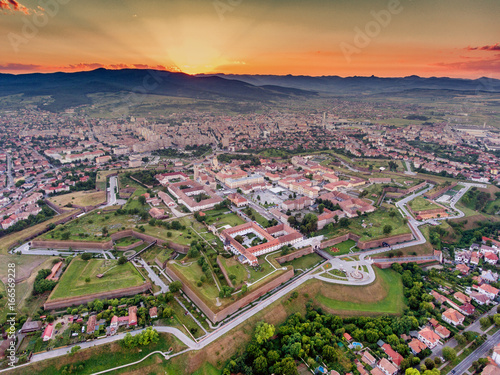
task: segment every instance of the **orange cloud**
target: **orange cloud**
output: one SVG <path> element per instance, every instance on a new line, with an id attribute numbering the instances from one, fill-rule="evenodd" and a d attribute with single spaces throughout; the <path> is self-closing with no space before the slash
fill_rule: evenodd
<path id="1" fill-rule="evenodd" d="M 6 10 L 17 11 L 21 12 L 27 15 L 30 13 L 30 10 L 26 7 L 15 0 L 0 0 L 0 9 Z"/>
<path id="2" fill-rule="evenodd" d="M 476 47 L 473 47 L 469 46 L 464 49 L 469 50 L 474 50 L 493 51 L 500 51 L 500 43 L 497 43 L 493 45 L 488 45 Z"/>

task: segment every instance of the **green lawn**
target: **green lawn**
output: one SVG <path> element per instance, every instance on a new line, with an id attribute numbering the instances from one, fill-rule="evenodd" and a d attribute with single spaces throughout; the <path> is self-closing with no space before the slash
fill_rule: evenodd
<path id="1" fill-rule="evenodd" d="M 377 279 L 374 283 L 380 283 L 379 293 L 383 298 L 375 303 L 359 302 L 344 300 L 343 301 L 328 298 L 320 293 L 316 296 L 317 301 L 330 309 L 337 310 L 383 314 L 401 314 L 405 305 L 403 297 L 403 287 L 400 275 L 391 269 L 381 270 L 374 267 L 376 273 Z M 353 300 L 357 297 L 362 300 L 367 287 L 363 286 L 344 286 L 346 292 L 354 297 Z"/>
<path id="2" fill-rule="evenodd" d="M 348 240 L 341 243 L 334 245 L 333 246 L 326 249 L 325 250 L 334 256 L 342 255 L 347 254 L 349 253 L 351 248 L 357 244 L 354 240 Z M 353 250 L 355 252 L 359 251 L 358 247 L 354 247 Z M 340 251 L 336 252 L 332 251 L 332 248 L 336 248 Z"/>
<path id="3" fill-rule="evenodd" d="M 120 246 L 127 246 L 140 242 L 140 239 L 133 237 L 129 236 L 131 237 L 125 237 L 120 239 L 115 242 L 115 245 Z"/>
<path id="4" fill-rule="evenodd" d="M 419 196 L 408 203 L 412 209 L 412 210 L 417 211 L 427 210 L 441 208 L 435 204 L 427 199 L 426 199 L 421 196 Z"/>
<path id="5" fill-rule="evenodd" d="M 211 309 L 215 309 L 216 298 L 219 296 L 219 291 L 212 278 L 206 280 L 201 287 L 197 287 L 197 283 L 204 274 L 201 267 L 197 263 L 195 260 L 186 264 L 182 264 L 175 262 L 168 263 L 168 267 L 173 269 L 183 282 L 187 284 L 195 292 L 196 292 Z"/>
<path id="6" fill-rule="evenodd" d="M 245 223 L 245 220 L 241 218 L 236 214 L 232 213 L 226 214 L 230 210 L 224 209 L 222 210 L 216 210 L 204 211 L 207 216 L 206 223 L 210 225 L 214 223 L 217 228 L 220 228 L 226 225 L 230 225 L 232 227 Z"/>
<path id="7" fill-rule="evenodd" d="M 312 254 L 309 254 L 293 260 L 289 262 L 283 263 L 283 267 L 284 266 L 292 265 L 295 270 L 299 269 L 304 270 L 308 269 L 324 260 L 323 259 L 322 257 L 315 253 L 310 253 Z"/>
<path id="8" fill-rule="evenodd" d="M 48 300 L 80 296 L 93 293 L 104 292 L 124 288 L 140 285 L 144 282 L 144 279 L 131 263 L 126 263 L 122 265 L 118 265 L 116 260 L 93 259 L 85 261 L 78 257 L 73 259 L 71 263 L 65 271 L 53 292 L 52 292 Z M 96 275 L 106 272 L 102 278 L 97 278 Z M 87 283 L 86 278 L 90 279 Z"/>
<path id="9" fill-rule="evenodd" d="M 240 285 L 244 281 L 248 280 L 248 275 L 247 266 L 242 264 L 234 257 L 227 259 L 221 256 L 218 256 L 223 266 L 229 275 L 236 275 L 236 279 L 232 282 L 234 286 Z"/>
<path id="10" fill-rule="evenodd" d="M 250 218 L 258 223 L 263 227 L 265 228 L 268 227 L 269 223 L 269 221 L 252 208 L 249 207 L 244 210 L 245 214 L 247 213 L 245 212 L 249 209 L 251 213 L 251 215 L 248 215 Z"/>

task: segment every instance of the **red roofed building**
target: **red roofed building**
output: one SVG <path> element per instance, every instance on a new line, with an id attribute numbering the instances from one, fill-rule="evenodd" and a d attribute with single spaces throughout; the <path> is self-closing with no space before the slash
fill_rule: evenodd
<path id="1" fill-rule="evenodd" d="M 446 322 L 455 326 L 462 324 L 465 318 L 461 313 L 451 307 L 444 312 L 442 314 L 442 319 Z"/>
<path id="2" fill-rule="evenodd" d="M 440 339 L 440 337 L 431 329 L 429 327 L 425 327 L 425 328 L 418 332 L 418 339 L 425 344 L 428 348 L 433 349 L 438 343 Z"/>
<path id="3" fill-rule="evenodd" d="M 498 256 L 492 252 L 486 252 L 484 256 L 484 258 L 485 262 L 486 262 L 493 265 L 497 264 L 498 260 Z"/>
<path id="4" fill-rule="evenodd" d="M 391 361 L 399 368 L 403 359 L 403 358 L 400 354 L 393 350 L 391 346 L 388 344 L 384 344 L 382 347 L 382 348 L 386 354 L 387 354 Z"/>
<path id="5" fill-rule="evenodd" d="M 130 306 L 128 310 L 128 324 L 129 326 L 133 326 L 137 325 L 137 306 Z"/>
<path id="6" fill-rule="evenodd" d="M 413 354 L 416 355 L 420 353 L 421 351 L 426 349 L 427 347 L 424 343 L 419 340 L 415 338 L 413 338 L 411 342 L 408 344 Z"/>
<path id="7" fill-rule="evenodd" d="M 53 324 L 48 324 L 44 331 L 42 336 L 43 340 L 44 341 L 48 341 L 52 338 L 53 334 Z"/>
<path id="8" fill-rule="evenodd" d="M 488 284 L 483 284 L 477 288 L 478 292 L 483 294 L 487 296 L 490 300 L 492 300 L 498 295 L 499 289 L 495 288 Z"/>
<path id="9" fill-rule="evenodd" d="M 247 199 L 238 193 L 232 193 L 227 196 L 228 200 L 237 207 L 240 207 L 248 205 L 249 203 Z"/>

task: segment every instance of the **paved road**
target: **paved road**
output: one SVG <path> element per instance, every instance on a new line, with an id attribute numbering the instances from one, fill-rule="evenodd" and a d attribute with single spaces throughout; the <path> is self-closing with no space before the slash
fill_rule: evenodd
<path id="1" fill-rule="evenodd" d="M 460 375 L 464 373 L 471 367 L 473 362 L 477 360 L 486 356 L 489 351 L 498 343 L 500 342 L 500 331 L 498 331 L 494 334 L 484 343 L 467 357 L 458 365 L 454 369 L 450 371 L 450 374 Z"/>
<path id="2" fill-rule="evenodd" d="M 14 181 L 12 173 L 12 158 L 9 152 L 6 154 L 7 160 L 7 186 L 8 188 L 12 188 L 14 185 Z"/>
<path id="3" fill-rule="evenodd" d="M 72 256 L 87 252 L 95 254 L 102 254 L 106 257 L 110 259 L 116 259 L 114 255 L 109 251 L 104 251 L 100 249 L 84 249 L 76 251 L 70 251 L 67 249 L 35 249 L 30 247 L 28 242 L 27 242 L 11 251 L 14 255 L 16 253 L 26 255 L 53 256 Z"/>
<path id="4" fill-rule="evenodd" d="M 147 272 L 149 278 L 153 281 L 153 283 L 160 287 L 161 289 L 160 291 L 155 293 L 155 295 L 160 295 L 158 294 L 166 293 L 169 291 L 169 287 L 163 281 L 143 259 L 140 258 L 135 261 Z"/>

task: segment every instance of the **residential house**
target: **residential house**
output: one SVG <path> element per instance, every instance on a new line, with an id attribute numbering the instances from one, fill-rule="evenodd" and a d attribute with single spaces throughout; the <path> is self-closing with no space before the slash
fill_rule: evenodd
<path id="1" fill-rule="evenodd" d="M 460 271 L 463 275 L 467 275 L 469 272 L 470 268 L 466 265 L 462 263 L 459 263 L 456 267 L 456 269 Z"/>
<path id="2" fill-rule="evenodd" d="M 428 347 L 423 342 L 415 338 L 413 338 L 411 342 L 408 344 L 412 353 L 415 355 L 418 355 L 421 351 L 426 349 Z"/>
<path id="3" fill-rule="evenodd" d="M 450 336 L 451 332 L 448 329 L 441 325 L 439 325 L 435 327 L 435 331 L 442 339 L 446 339 Z"/>
<path id="4" fill-rule="evenodd" d="M 466 317 L 456 310 L 452 308 L 447 309 L 443 314 L 442 312 L 442 319 L 446 322 L 455 326 L 461 325 L 463 322 L 465 318 Z"/>
<path id="5" fill-rule="evenodd" d="M 453 294 L 454 298 L 458 300 L 459 302 L 464 303 L 469 303 L 471 302 L 471 298 L 463 293 L 461 292 L 457 292 Z"/>
<path id="6" fill-rule="evenodd" d="M 483 294 L 485 295 L 491 300 L 495 299 L 498 294 L 499 290 L 500 289 L 495 288 L 488 284 L 483 284 L 477 288 L 478 292 Z"/>
<path id="7" fill-rule="evenodd" d="M 500 365 L 500 343 L 499 343 L 493 348 L 493 352 L 491 357 L 495 362 L 498 365 Z"/>
<path id="8" fill-rule="evenodd" d="M 158 313 L 157 308 L 156 306 L 149 308 L 149 314 L 151 319 L 156 319 L 158 317 Z"/>
<path id="9" fill-rule="evenodd" d="M 370 366 L 374 366 L 376 364 L 376 360 L 370 352 L 371 351 L 367 350 L 365 352 L 364 350 L 361 360 L 364 362 L 368 365 Z"/>
<path id="10" fill-rule="evenodd" d="M 456 251 L 455 254 L 455 261 L 459 263 L 469 263 L 471 258 L 471 252 L 469 251 Z"/>
<path id="11" fill-rule="evenodd" d="M 386 375 L 393 375 L 397 373 L 398 369 L 394 364 L 387 359 L 386 358 L 382 358 L 377 365 L 378 368 Z"/>
<path id="12" fill-rule="evenodd" d="M 418 339 L 424 343 L 428 348 L 433 349 L 438 343 L 440 339 L 440 338 L 433 330 L 428 327 L 425 327 L 425 328 L 418 332 Z"/>
<path id="13" fill-rule="evenodd" d="M 498 260 L 498 257 L 495 253 L 491 252 L 486 252 L 484 255 L 484 261 L 488 263 L 493 265 L 497 264 Z"/>
<path id="14" fill-rule="evenodd" d="M 137 306 L 130 306 L 128 310 L 128 324 L 129 326 L 133 326 L 137 325 Z"/>
<path id="15" fill-rule="evenodd" d="M 96 315 L 91 315 L 88 320 L 87 325 L 87 330 L 86 330 L 88 334 L 93 334 L 95 331 L 97 320 L 97 319 Z"/>
<path id="16" fill-rule="evenodd" d="M 53 334 L 53 328 L 54 328 L 53 324 L 48 324 L 45 329 L 42 335 L 43 341 L 48 341 L 52 338 Z"/>
<path id="17" fill-rule="evenodd" d="M 490 302 L 490 301 L 489 297 L 484 294 L 477 292 L 471 292 L 470 295 L 471 299 L 480 305 L 489 304 Z"/>
<path id="18" fill-rule="evenodd" d="M 382 348 L 392 362 L 399 368 L 403 359 L 403 357 L 398 353 L 394 350 L 392 348 L 389 344 L 384 344 L 382 347 Z"/>

